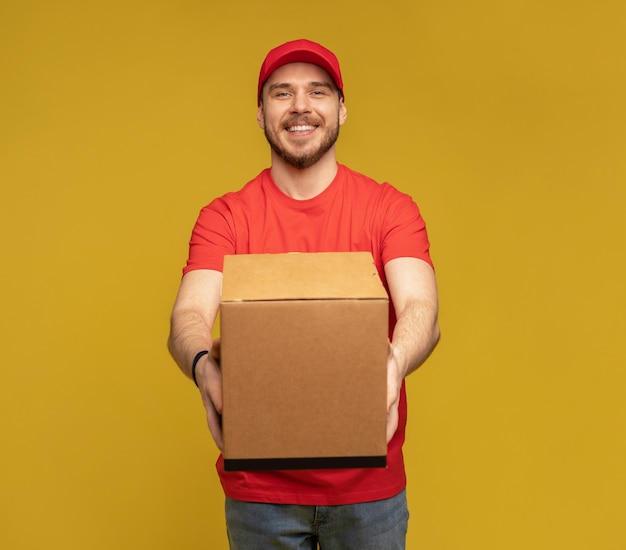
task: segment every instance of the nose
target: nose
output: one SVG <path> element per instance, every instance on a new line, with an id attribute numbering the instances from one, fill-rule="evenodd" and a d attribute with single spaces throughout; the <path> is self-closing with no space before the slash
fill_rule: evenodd
<path id="1" fill-rule="evenodd" d="M 293 114 L 294 113 L 303 113 L 310 112 L 310 106 L 309 97 L 305 90 L 300 90 L 295 92 L 293 96 L 292 106 L 291 104 Z"/>

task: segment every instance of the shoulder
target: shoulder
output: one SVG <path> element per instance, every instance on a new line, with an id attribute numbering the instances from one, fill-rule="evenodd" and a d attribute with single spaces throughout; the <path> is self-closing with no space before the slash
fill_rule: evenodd
<path id="1" fill-rule="evenodd" d="M 201 210 L 206 211 L 215 211 L 219 212 L 230 211 L 234 209 L 239 209 L 248 204 L 252 205 L 256 203 L 259 195 L 263 193 L 264 182 L 269 175 L 269 169 L 265 169 L 254 178 L 246 183 L 243 187 L 235 191 L 228 192 L 221 196 L 215 198 Z"/>
<path id="2" fill-rule="evenodd" d="M 380 182 L 369 176 L 340 164 L 340 168 L 344 184 L 344 188 L 353 195 L 359 204 L 368 204 L 380 211 L 410 210 L 414 210 L 417 206 L 412 196 L 404 192 L 400 191 L 397 187 L 386 181 Z"/>
<path id="3" fill-rule="evenodd" d="M 379 181 L 361 172 L 340 164 L 339 167 L 339 175 L 347 182 L 349 182 L 369 190 L 382 196 L 413 199 L 409 195 L 401 191 L 387 181 Z"/>
<path id="4" fill-rule="evenodd" d="M 345 165 L 339 163 L 338 168 L 338 176 L 345 182 L 368 186 L 372 188 L 378 188 L 381 184 L 377 181 L 369 176 L 368 176 Z"/>

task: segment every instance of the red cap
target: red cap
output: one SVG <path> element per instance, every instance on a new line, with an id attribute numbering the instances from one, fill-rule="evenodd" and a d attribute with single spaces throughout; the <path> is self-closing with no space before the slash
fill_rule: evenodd
<path id="1" fill-rule="evenodd" d="M 301 62 L 314 64 L 324 69 L 331 77 L 335 83 L 343 97 L 343 83 L 338 60 L 334 53 L 317 43 L 304 39 L 300 39 L 293 41 L 287 42 L 271 50 L 267 55 L 262 65 L 259 77 L 257 99 L 260 105 L 261 93 L 264 83 L 275 70 L 288 63 Z"/>

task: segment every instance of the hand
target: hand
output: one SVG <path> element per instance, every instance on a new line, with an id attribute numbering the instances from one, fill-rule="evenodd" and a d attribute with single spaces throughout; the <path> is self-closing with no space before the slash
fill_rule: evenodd
<path id="1" fill-rule="evenodd" d="M 387 444 L 391 440 L 397 429 L 399 421 L 399 412 L 398 412 L 402 383 L 404 378 L 404 374 L 400 365 L 395 349 L 390 342 L 389 347 L 387 367 Z"/>
<path id="2" fill-rule="evenodd" d="M 216 338 L 213 342 L 210 353 L 202 358 L 198 364 L 196 370 L 196 378 L 204 407 L 205 406 L 207 422 L 210 432 L 218 448 L 223 451 L 223 444 L 221 418 L 223 405 L 222 398 L 222 386 L 220 365 L 220 340 Z"/>
<path id="3" fill-rule="evenodd" d="M 212 346 L 210 351 L 210 355 L 217 365 L 219 367 L 221 364 L 221 338 L 217 338 L 212 341 Z"/>

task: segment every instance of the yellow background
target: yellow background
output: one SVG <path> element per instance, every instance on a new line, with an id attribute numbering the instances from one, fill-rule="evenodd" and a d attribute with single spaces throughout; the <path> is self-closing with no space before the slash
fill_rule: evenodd
<path id="1" fill-rule="evenodd" d="M 216 454 L 205 427 L 201 404 L 192 383 L 180 374 L 165 350 L 168 321 L 196 212 L 213 197 L 240 186 L 269 162 L 268 148 L 254 118 L 256 75 L 266 50 L 285 40 L 306 36 L 334 48 L 342 62 L 349 115 L 337 148 L 340 161 L 414 195 L 429 226 L 440 287 L 442 340 L 432 359 L 410 379 L 410 422 L 406 452 L 411 512 L 409 550 L 621 549 L 626 547 L 625 279 L 626 86 L 626 4 L 621 1 L 516 0 L 263 3 L 254 1 L 146 0 L 69 1 L 3 0 L 0 4 L 0 127 L 2 344 L 0 490 L 0 547 L 8 549 L 225 549 L 221 488 L 212 469 Z"/>

